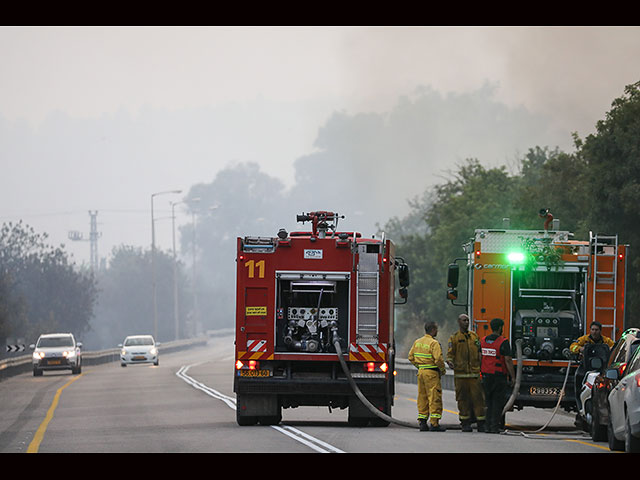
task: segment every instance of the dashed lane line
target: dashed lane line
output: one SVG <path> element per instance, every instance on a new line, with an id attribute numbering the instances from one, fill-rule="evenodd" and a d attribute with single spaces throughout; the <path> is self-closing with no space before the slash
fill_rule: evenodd
<path id="1" fill-rule="evenodd" d="M 345 452 L 325 442 L 295 428 L 290 426 L 284 425 L 280 426 L 276 425 L 271 425 L 272 428 L 285 435 L 307 446 L 320 453 L 345 453 Z M 232 397 L 225 395 L 210 387 L 198 381 L 187 375 L 187 371 L 195 364 L 181 367 L 176 375 L 190 385 L 212 397 L 222 401 L 233 410 L 236 410 L 236 399 Z"/>

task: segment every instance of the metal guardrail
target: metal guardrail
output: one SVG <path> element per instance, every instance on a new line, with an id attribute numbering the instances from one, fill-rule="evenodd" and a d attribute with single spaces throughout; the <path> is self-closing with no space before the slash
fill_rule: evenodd
<path id="1" fill-rule="evenodd" d="M 0 361 L 0 381 L 6 378 L 28 372 L 32 371 L 32 354 L 30 354 L 11 358 Z M 228 334 L 227 330 L 207 332 L 207 337 L 203 337 L 167 342 L 162 342 L 159 349 L 162 353 L 169 353 L 205 345 L 210 337 L 217 336 L 223 334 Z M 120 361 L 120 348 L 113 348 L 111 349 L 96 351 L 82 351 L 82 365 L 85 366 Z"/>
<path id="2" fill-rule="evenodd" d="M 163 353 L 168 353 L 182 350 L 198 346 L 205 346 L 209 338 L 227 335 L 231 335 L 235 332 L 234 328 L 223 329 L 207 331 L 205 337 L 167 342 L 162 343 L 160 349 Z M 30 354 L 11 358 L 0 361 L 0 380 L 16 375 L 32 371 L 32 355 Z M 118 361 L 120 357 L 120 348 L 112 348 L 107 350 L 83 352 L 83 365 L 94 365 Z M 417 384 L 417 368 L 406 359 L 395 359 L 396 381 L 402 383 Z M 448 369 L 446 373 L 441 379 L 443 390 L 454 390 L 453 372 Z"/>
<path id="3" fill-rule="evenodd" d="M 396 379 L 397 382 L 404 383 L 417 384 L 417 368 L 406 359 L 396 359 L 395 361 Z M 441 379 L 442 388 L 446 390 L 455 390 L 454 382 L 453 371 L 447 368 L 446 373 Z"/>

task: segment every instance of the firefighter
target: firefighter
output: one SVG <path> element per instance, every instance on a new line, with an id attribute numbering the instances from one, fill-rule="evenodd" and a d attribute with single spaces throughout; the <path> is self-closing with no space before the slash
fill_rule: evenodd
<path id="1" fill-rule="evenodd" d="M 447 430 L 440 423 L 443 409 L 442 396 L 441 377 L 446 371 L 441 347 L 436 338 L 439 326 L 434 322 L 425 322 L 425 335 L 414 342 L 408 354 L 408 360 L 418 368 L 417 378 L 418 388 L 417 404 L 418 408 L 418 421 L 421 431 L 428 431 L 443 432 Z"/>
<path id="2" fill-rule="evenodd" d="M 595 321 L 590 324 L 590 334 L 579 337 L 575 342 L 570 345 L 570 352 L 576 354 L 582 354 L 586 344 L 591 344 L 604 343 L 612 349 L 614 342 L 611 338 L 602 335 L 602 323 Z"/>
<path id="3" fill-rule="evenodd" d="M 570 352 L 576 355 L 576 357 L 582 357 L 586 344 L 606 344 L 611 349 L 615 342 L 610 338 L 602 335 L 602 323 L 595 321 L 593 321 L 590 326 L 590 334 L 579 337 L 576 341 L 571 344 L 569 348 Z M 576 370 L 574 378 L 574 386 L 577 393 L 582 385 L 586 372 L 586 368 L 583 362 L 581 361 Z M 580 414 L 579 411 L 576 417 L 576 425 L 581 425 Z M 581 402 L 580 395 L 576 394 L 576 401 L 579 407 L 581 407 Z"/>
<path id="4" fill-rule="evenodd" d="M 509 342 L 502 335 L 504 321 L 499 318 L 493 318 L 490 323 L 492 334 L 482 338 L 481 342 L 482 354 L 481 368 L 482 376 L 482 382 L 485 394 L 486 412 L 486 418 L 485 433 L 499 433 L 502 426 L 502 411 L 507 399 L 508 385 L 515 377 Z"/>
<path id="5" fill-rule="evenodd" d="M 465 313 L 458 316 L 459 330 L 450 337 L 448 345 L 447 358 L 447 364 L 454 372 L 455 393 L 459 412 L 459 417 L 463 432 L 471 432 L 472 414 L 477 422 L 477 428 L 479 432 L 484 431 L 485 415 L 485 406 L 483 389 L 480 379 L 481 351 L 479 336 L 474 332 L 469 330 L 469 318 Z"/>

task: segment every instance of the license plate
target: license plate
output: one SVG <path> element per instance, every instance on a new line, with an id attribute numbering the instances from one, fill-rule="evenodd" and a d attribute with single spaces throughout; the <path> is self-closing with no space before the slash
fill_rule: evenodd
<path id="1" fill-rule="evenodd" d="M 558 396 L 560 393 L 560 388 L 556 387 L 538 387 L 532 386 L 534 387 L 530 387 L 530 394 L 534 396 Z"/>
<path id="2" fill-rule="evenodd" d="M 142 356 L 136 356 L 131 359 L 135 360 L 146 360 L 146 357 Z"/>
<path id="3" fill-rule="evenodd" d="M 266 370 L 240 370 L 239 372 L 239 376 L 246 377 L 269 377 L 270 375 L 270 370 L 264 369 Z"/>
<path id="4" fill-rule="evenodd" d="M 61 360 L 49 360 L 48 363 L 50 365 L 57 365 L 61 364 Z"/>

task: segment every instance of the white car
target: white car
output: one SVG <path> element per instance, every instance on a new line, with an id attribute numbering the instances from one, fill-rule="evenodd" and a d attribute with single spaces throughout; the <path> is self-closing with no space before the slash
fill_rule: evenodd
<path id="1" fill-rule="evenodd" d="M 75 337 L 70 333 L 58 333 L 56 334 L 44 334 L 39 337 L 37 343 L 29 346 L 34 350 L 32 355 L 33 373 L 34 376 L 41 376 L 45 370 L 58 370 L 71 369 L 73 374 L 81 374 L 82 356 L 81 349 L 82 343 L 76 342 Z"/>
<path id="2" fill-rule="evenodd" d="M 126 337 L 123 343 L 118 345 L 121 349 L 120 357 L 121 359 L 121 366 L 125 368 L 128 364 L 145 363 L 152 363 L 157 366 L 159 363 L 159 352 L 158 347 L 161 343 L 156 343 L 152 335 L 135 335 Z"/>
<path id="3" fill-rule="evenodd" d="M 640 347 L 627 365 L 621 379 L 619 370 L 614 368 L 606 371 L 606 377 L 613 380 L 620 380 L 608 395 L 609 407 L 609 415 L 608 434 L 609 446 L 611 450 L 624 450 L 629 453 L 640 453 Z"/>

